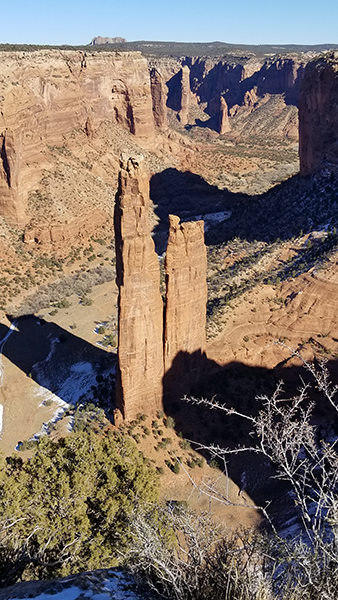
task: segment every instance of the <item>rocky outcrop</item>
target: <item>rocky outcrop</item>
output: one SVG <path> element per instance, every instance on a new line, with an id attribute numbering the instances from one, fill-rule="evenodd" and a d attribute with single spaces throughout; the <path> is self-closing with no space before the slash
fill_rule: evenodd
<path id="1" fill-rule="evenodd" d="M 162 128 L 167 126 L 167 110 L 166 106 L 167 96 L 168 91 L 163 76 L 158 69 L 154 68 L 150 69 L 151 92 L 152 96 L 153 110 L 154 119 L 156 126 Z"/>
<path id="2" fill-rule="evenodd" d="M 299 139 L 300 171 L 302 175 L 312 174 L 325 160 L 338 165 L 338 52 L 330 52 L 319 59 L 311 62 L 307 65 L 301 88 L 299 107 Z"/>
<path id="3" fill-rule="evenodd" d="M 180 109 L 178 115 L 179 120 L 183 126 L 188 122 L 188 116 L 191 98 L 190 81 L 190 68 L 186 65 L 181 68 L 180 85 Z"/>
<path id="4" fill-rule="evenodd" d="M 204 242 L 204 221 L 180 223 L 180 217 L 169 215 L 169 236 L 165 262 L 166 279 L 167 283 L 166 292 L 166 307 L 164 345 L 164 357 L 165 381 L 164 392 L 167 397 L 180 397 L 188 392 L 199 378 L 206 342 L 206 307 L 207 295 L 206 272 L 206 248 Z"/>
<path id="5" fill-rule="evenodd" d="M 20 181 L 21 137 L 21 131 L 16 132 L 11 129 L 6 129 L 0 136 L 0 214 L 7 217 L 8 221 L 14 223 L 19 219 L 24 217 L 22 207 L 17 207 L 16 204 Z"/>
<path id="6" fill-rule="evenodd" d="M 30 218 L 25 214 L 28 191 L 36 189 L 44 169 L 50 167 L 47 148 L 62 147 L 67 136 L 77 129 L 85 130 L 90 138 L 103 121 L 117 122 L 140 139 L 152 140 L 154 136 L 154 124 L 149 74 L 147 60 L 139 52 L 112 52 L 88 53 L 73 51 L 45 50 L 34 52 L 0 52 L 0 215 L 16 226 L 24 226 Z"/>
<path id="7" fill-rule="evenodd" d="M 68 223 L 43 223 L 32 220 L 24 231 L 24 242 L 27 244 L 37 243 L 41 245 L 44 244 L 62 242 L 80 241 L 94 234 L 96 230 L 107 222 L 107 213 L 96 209 L 90 213 L 77 218 Z"/>
<path id="8" fill-rule="evenodd" d="M 151 235 L 149 217 L 149 179 L 144 169 L 142 159 L 130 158 L 122 158 L 119 179 L 119 187 L 116 198 L 115 217 L 116 269 L 119 292 L 118 309 L 119 313 L 118 330 L 118 369 L 116 389 L 116 408 L 121 412 L 124 419 L 129 420 L 134 419 L 139 412 L 154 414 L 162 405 L 163 349 L 163 304 L 160 293 L 160 277 L 159 262 Z"/>
<path id="9" fill-rule="evenodd" d="M 226 133 L 230 131 L 231 129 L 228 113 L 228 107 L 226 102 L 222 96 L 220 99 L 219 127 L 218 130 L 221 135 Z"/>

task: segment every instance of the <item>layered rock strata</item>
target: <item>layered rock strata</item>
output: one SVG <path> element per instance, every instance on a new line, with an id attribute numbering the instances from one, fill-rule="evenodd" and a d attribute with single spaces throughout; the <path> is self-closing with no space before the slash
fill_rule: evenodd
<path id="1" fill-rule="evenodd" d="M 178 398 L 189 392 L 200 376 L 206 342 L 206 307 L 207 295 L 206 272 L 206 248 L 204 242 L 204 221 L 181 223 L 178 216 L 169 215 L 169 236 L 165 262 L 166 288 L 165 329 L 163 325 L 163 304 L 160 294 L 160 269 L 151 234 L 149 218 L 149 182 L 143 166 L 142 158 L 122 158 L 115 212 L 116 267 L 119 292 L 118 309 L 118 364 L 115 423 L 136 418 L 138 413 L 155 414 L 162 406 L 162 399 Z"/>
<path id="2" fill-rule="evenodd" d="M 119 179 L 119 186 L 116 199 L 115 216 L 116 260 L 117 282 L 119 289 L 118 309 L 119 313 L 118 330 L 118 369 L 116 389 L 116 408 L 121 412 L 124 419 L 129 420 L 136 418 L 137 413 L 144 412 L 153 415 L 162 405 L 163 349 L 163 304 L 160 292 L 160 275 L 159 262 L 151 235 L 149 216 L 149 181 L 144 169 L 142 159 L 130 158 L 122 158 Z"/>
<path id="3" fill-rule="evenodd" d="M 164 369 L 166 374 L 165 379 L 164 394 L 168 397 L 180 397 L 190 391 L 191 387 L 199 378 L 206 342 L 206 310 L 207 294 L 206 271 L 207 266 L 206 249 L 204 242 L 204 221 L 180 223 L 180 217 L 169 215 L 169 236 L 165 262 L 166 280 L 166 309 L 164 343 Z"/>
<path id="4" fill-rule="evenodd" d="M 151 90 L 153 106 L 153 111 L 154 119 L 156 126 L 162 128 L 167 126 L 167 107 L 166 109 L 167 93 L 168 91 L 165 83 L 163 75 L 156 68 L 152 68 L 150 72 Z"/>
<path id="5" fill-rule="evenodd" d="M 10 224 L 22 227 L 30 218 L 25 213 L 28 192 L 39 184 L 43 170 L 49 167 L 47 147 L 62 147 L 66 136 L 78 128 L 85 130 L 90 138 L 95 129 L 105 120 L 118 123 L 138 137 L 150 140 L 154 137 L 154 122 L 148 65 L 146 60 L 139 52 L 123 52 L 85 53 L 76 51 L 43 50 L 35 52 L 0 52 L 0 213 Z"/>
<path id="6" fill-rule="evenodd" d="M 301 88 L 299 106 L 299 139 L 300 171 L 302 175 L 312 174 L 325 160 L 338 165 L 338 52 L 331 52 L 318 59 L 307 64 Z"/>
<path id="7" fill-rule="evenodd" d="M 27 244 L 37 243 L 41 245 L 50 243 L 78 241 L 82 240 L 94 234 L 96 230 L 107 222 L 107 214 L 101 210 L 95 209 L 90 213 L 77 218 L 69 222 L 62 223 L 43 223 L 32 220 L 24 231 L 23 241 Z"/>

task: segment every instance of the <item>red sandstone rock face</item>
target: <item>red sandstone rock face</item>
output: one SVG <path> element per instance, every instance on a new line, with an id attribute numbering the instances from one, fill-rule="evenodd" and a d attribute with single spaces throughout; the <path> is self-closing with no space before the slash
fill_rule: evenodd
<path id="1" fill-rule="evenodd" d="M 149 181 L 144 169 L 142 159 L 129 158 L 122 160 L 115 211 L 115 228 L 117 283 L 119 288 L 119 331 L 118 360 L 119 364 L 116 391 L 116 406 L 121 412 L 124 419 L 129 420 L 135 419 L 138 412 L 153 414 L 162 407 L 163 349 L 163 304 L 160 293 L 160 274 L 158 258 L 151 235 L 149 217 Z"/>
<path id="2" fill-rule="evenodd" d="M 98 228 L 107 222 L 107 214 L 102 211 L 95 209 L 91 213 L 75 219 L 68 223 L 59 224 L 55 223 L 40 223 L 33 221 L 27 226 L 24 232 L 24 242 L 28 244 L 34 243 L 45 244 L 52 242 L 60 242 L 76 240 L 81 240 L 95 233 Z"/>
<path id="3" fill-rule="evenodd" d="M 230 131 L 231 129 L 228 113 L 228 107 L 226 102 L 222 96 L 220 99 L 220 104 L 219 125 L 219 132 L 221 135 L 226 133 Z"/>
<path id="4" fill-rule="evenodd" d="M 167 126 L 167 110 L 166 106 L 167 94 L 167 87 L 165 83 L 163 75 L 156 68 L 152 68 L 150 72 L 151 88 L 152 99 L 153 105 L 153 111 L 155 124 L 159 127 L 162 128 Z"/>
<path id="5" fill-rule="evenodd" d="M 207 261 L 204 240 L 204 221 L 181 223 L 179 217 L 170 215 L 169 220 L 170 227 L 165 266 L 167 279 L 167 292 L 164 346 L 164 366 L 166 375 L 164 381 L 164 397 L 179 397 L 188 392 L 199 376 L 206 343 L 206 309 L 207 295 L 206 272 Z"/>
<path id="6" fill-rule="evenodd" d="M 180 122 L 184 125 L 188 122 L 188 114 L 191 100 L 190 79 L 190 68 L 186 65 L 182 67 L 181 72 L 180 95 L 180 102 L 181 106 L 180 110 L 178 114 Z"/>
<path id="7" fill-rule="evenodd" d="M 85 129 L 88 135 L 105 120 L 119 123 L 140 138 L 152 139 L 154 135 L 154 125 L 148 66 L 145 58 L 138 52 L 85 53 L 73 51 L 48 50 L 26 53 L 0 53 L 0 215 L 16 226 L 23 226 L 30 219 L 25 213 L 27 195 L 39 182 L 43 169 L 49 167 L 45 151 L 46 146 L 63 146 L 64 137 L 77 128 Z"/>
<path id="8" fill-rule="evenodd" d="M 330 52 L 319 60 L 310 62 L 307 66 L 301 88 L 299 107 L 299 139 L 300 171 L 303 176 L 312 173 L 321 165 L 324 160 L 338 164 L 338 52 Z"/>

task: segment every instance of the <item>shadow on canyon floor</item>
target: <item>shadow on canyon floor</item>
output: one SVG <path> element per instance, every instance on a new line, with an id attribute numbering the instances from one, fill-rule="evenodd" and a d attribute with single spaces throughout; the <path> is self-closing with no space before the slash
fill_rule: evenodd
<path id="1" fill-rule="evenodd" d="M 251 445 L 250 422 L 235 415 L 228 416 L 221 411 L 211 410 L 202 405 L 194 404 L 180 400 L 185 394 L 199 398 L 214 398 L 220 403 L 246 414 L 257 414 L 261 406 L 260 401 L 256 400 L 257 395 L 272 394 L 279 380 L 284 379 L 284 398 L 292 397 L 300 386 L 301 380 L 310 381 L 312 377 L 302 367 L 289 364 L 288 360 L 283 361 L 271 370 L 261 367 L 253 367 L 237 362 L 221 365 L 198 352 L 191 354 L 181 351 L 174 360 L 171 368 L 163 378 L 163 400 L 165 413 L 175 418 L 175 430 L 198 447 L 212 444 L 233 448 L 237 445 Z M 4 325 L 0 325 L 0 350 L 10 361 L 40 385 L 67 402 L 76 401 L 93 386 L 97 385 L 97 376 L 105 373 L 114 367 L 115 356 L 90 344 L 54 323 L 50 323 L 31 315 L 13 320 L 15 328 L 11 331 Z M 245 489 L 258 507 L 271 500 L 270 512 L 277 526 L 287 521 L 288 511 L 294 515 L 294 504 L 288 493 L 289 489 L 287 485 L 272 478 L 276 474 L 274 466 L 266 459 L 253 454 L 246 455 L 242 454 L 232 457 L 228 464 L 228 474 L 241 489 Z M 317 401 L 314 417 L 319 436 L 330 428 L 335 436 L 338 432 L 338 417 L 331 407 L 326 405 L 313 385 L 310 393 L 312 399 Z M 333 381 L 338 381 L 338 361 L 330 360 L 327 365 Z M 107 402 L 114 408 L 114 396 L 111 390 Z M 210 458 L 204 450 L 199 450 L 205 457 Z M 85 375 L 85 386 L 81 377 Z"/>
<path id="2" fill-rule="evenodd" d="M 293 176 L 260 195 L 250 195 L 242 193 L 232 193 L 226 189 L 220 190 L 217 186 L 211 185 L 202 177 L 191 172 L 170 168 L 152 176 L 150 183 L 150 193 L 159 221 L 153 232 L 157 252 L 161 254 L 165 250 L 168 228 L 168 214 L 176 214 L 184 221 L 211 213 L 230 211 L 230 217 L 220 222 L 209 224 L 206 233 L 206 245 L 225 243 L 236 237 L 250 242 L 255 240 L 269 243 L 278 240 L 286 240 L 321 226 L 325 223 L 334 223 L 338 216 L 338 183 L 333 173 L 321 182 L 313 178 L 300 178 L 298 174 Z"/>
<path id="3" fill-rule="evenodd" d="M 195 446 L 206 459 L 210 459 L 210 454 L 200 447 L 213 445 L 221 447 L 252 446 L 251 421 L 236 415 L 229 416 L 220 410 L 212 410 L 201 404 L 195 404 L 180 399 L 187 393 L 188 397 L 215 399 L 218 403 L 248 415 L 258 414 L 262 406 L 258 396 L 266 395 L 270 396 L 275 390 L 278 382 L 284 380 L 282 398 L 291 398 L 297 393 L 303 381 L 313 384 L 308 397 L 317 402 L 312 416 L 318 428 L 318 437 L 328 430 L 335 436 L 338 432 L 338 415 L 319 393 L 310 375 L 302 366 L 288 365 L 289 359 L 283 361 L 271 370 L 261 367 L 253 367 L 237 362 L 233 362 L 222 366 L 198 352 L 191 354 L 182 351 L 175 358 L 171 368 L 164 377 L 163 384 L 164 412 L 174 418 L 176 431 Z M 267 501 L 271 502 L 269 512 L 277 527 L 281 527 L 286 521 L 289 513 L 294 514 L 295 508 L 292 499 L 288 493 L 290 489 L 287 483 L 275 480 L 276 468 L 265 457 L 252 453 L 242 453 L 228 456 L 229 461 L 227 465 L 228 474 L 240 489 L 244 488 L 257 506 L 264 506 Z M 338 361 L 331 360 L 327 363 L 333 382 L 338 381 Z"/>
<path id="4" fill-rule="evenodd" d="M 10 318 L 13 330 L 2 324 L 0 326 L 0 349 L 2 354 L 38 384 L 61 399 L 67 402 L 79 400 L 82 393 L 88 392 L 92 385 L 97 385 L 96 377 L 112 369 L 116 363 L 116 355 L 94 346 L 54 323 L 48 322 L 33 315 L 28 315 L 17 318 Z"/>

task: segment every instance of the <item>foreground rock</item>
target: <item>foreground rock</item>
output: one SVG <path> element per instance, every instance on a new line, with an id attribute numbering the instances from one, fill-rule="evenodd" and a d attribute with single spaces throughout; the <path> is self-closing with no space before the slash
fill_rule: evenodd
<path id="1" fill-rule="evenodd" d="M 118 357 L 119 365 L 117 378 L 116 405 L 125 420 L 133 420 L 139 412 L 153 414 L 162 407 L 163 347 L 163 304 L 160 293 L 160 274 L 159 263 L 151 234 L 149 218 L 149 181 L 143 165 L 143 159 L 122 158 L 115 212 L 116 266 L 119 295 L 118 307 L 119 311 L 119 336 Z"/>
<path id="2" fill-rule="evenodd" d="M 145 597 L 140 594 L 137 584 L 127 575 L 123 571 L 116 569 L 102 569 L 78 574 L 48 581 L 37 581 L 21 582 L 0 591 L 0 600 L 20 600 L 26 598 L 32 598 L 38 600 L 45 600 L 48 598 L 53 598 L 53 600 L 80 600 L 84 598 L 96 600 L 140 600 Z"/>

